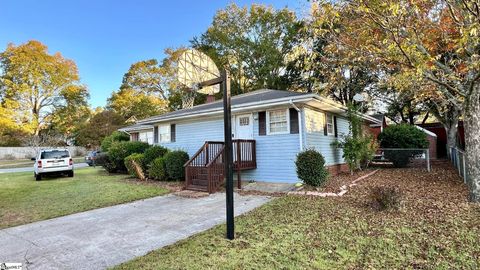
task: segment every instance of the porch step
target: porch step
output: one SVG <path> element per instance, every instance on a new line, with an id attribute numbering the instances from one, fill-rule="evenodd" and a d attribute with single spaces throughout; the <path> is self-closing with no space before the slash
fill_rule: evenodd
<path id="1" fill-rule="evenodd" d="M 200 175 L 192 176 L 192 184 L 194 185 L 203 186 L 207 186 L 208 184 L 208 174 L 198 174 Z M 213 174 L 211 175 L 213 179 L 216 179 L 220 176 L 217 174 Z"/>
<path id="2" fill-rule="evenodd" d="M 224 164 L 222 164 L 225 156 L 224 150 L 225 146 L 224 142 L 212 141 L 206 141 L 202 147 L 197 152 L 185 165 L 186 184 L 187 183 L 186 190 L 194 190 L 207 191 L 211 193 L 216 192 L 220 187 L 224 181 Z M 256 144 L 255 140 L 237 140 L 233 140 L 233 148 L 232 148 L 235 160 L 233 166 L 233 170 L 238 171 L 256 169 Z"/>
<path id="3" fill-rule="evenodd" d="M 205 180 L 197 179 L 193 178 L 195 179 L 192 179 L 192 185 L 205 186 L 209 185 L 208 184 L 208 180 L 206 178 Z"/>
<path id="4" fill-rule="evenodd" d="M 200 174 L 192 176 L 192 180 L 206 180 L 204 181 L 208 180 L 208 174 Z"/>

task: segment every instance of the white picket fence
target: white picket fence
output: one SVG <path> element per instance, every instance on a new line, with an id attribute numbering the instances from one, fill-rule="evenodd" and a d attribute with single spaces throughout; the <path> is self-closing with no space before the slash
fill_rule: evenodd
<path id="1" fill-rule="evenodd" d="M 59 148 L 68 149 L 72 156 L 81 156 L 85 155 L 87 151 L 84 147 L 74 146 L 69 146 L 67 147 L 42 147 L 38 148 L 30 147 L 0 147 L 0 160 L 4 160 L 25 159 L 29 159 L 36 156 L 38 149 Z"/>

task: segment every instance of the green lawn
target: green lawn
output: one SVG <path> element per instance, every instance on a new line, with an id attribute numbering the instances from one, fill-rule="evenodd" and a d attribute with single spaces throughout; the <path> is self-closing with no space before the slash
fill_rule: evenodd
<path id="1" fill-rule="evenodd" d="M 28 159 L 20 159 L 18 160 L 0 160 L 0 169 L 18 168 L 34 166 L 33 165 L 34 162 Z M 74 163 L 81 163 L 85 162 L 85 158 L 83 157 L 75 157 L 74 159 L 73 157 Z"/>
<path id="2" fill-rule="evenodd" d="M 85 168 L 75 170 L 75 177 L 46 178 L 41 181 L 35 181 L 31 172 L 23 173 L 0 174 L 0 228 L 8 227 L 75 213 L 88 210 L 132 201 L 168 193 L 166 189 L 153 185 L 133 184 L 125 180 L 126 175 L 109 175 L 100 168 Z"/>
<path id="3" fill-rule="evenodd" d="M 466 202 L 466 189 L 452 170 L 437 170 L 431 175 L 420 171 L 410 170 L 406 175 L 402 171 L 386 170 L 379 173 L 341 198 L 282 197 L 241 217 L 236 219 L 236 239 L 232 241 L 224 240 L 225 227 L 222 225 L 162 249 L 158 250 L 116 267 L 115 269 L 411 269 L 415 268 L 428 269 L 478 269 L 480 265 L 480 207 Z M 403 193 L 404 203 L 400 211 L 378 211 L 369 206 L 369 191 L 373 186 L 394 185 L 399 186 Z"/>

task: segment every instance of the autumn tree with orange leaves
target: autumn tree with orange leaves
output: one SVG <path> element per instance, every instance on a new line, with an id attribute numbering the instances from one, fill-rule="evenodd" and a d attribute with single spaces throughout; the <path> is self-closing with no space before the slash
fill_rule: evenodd
<path id="1" fill-rule="evenodd" d="M 467 0 L 350 0 L 331 3 L 315 3 L 327 9 L 332 18 L 346 18 L 350 20 L 342 33 L 337 33 L 337 42 L 335 46 L 350 48 L 352 57 L 367 58 L 380 65 L 387 67 L 395 66 L 398 70 L 400 77 L 393 77 L 397 84 L 401 84 L 400 76 L 404 80 L 419 79 L 423 85 L 417 89 L 419 97 L 439 102 L 443 108 L 451 108 L 462 113 L 465 125 L 467 170 L 471 201 L 480 201 L 480 132 L 480 62 L 480 5 L 477 1 Z"/>

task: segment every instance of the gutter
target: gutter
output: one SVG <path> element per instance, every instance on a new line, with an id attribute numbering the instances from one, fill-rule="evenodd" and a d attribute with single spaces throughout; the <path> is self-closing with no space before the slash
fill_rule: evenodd
<path id="1" fill-rule="evenodd" d="M 302 118 L 302 114 L 300 109 L 294 104 L 292 99 L 290 99 L 289 103 L 291 104 L 294 109 L 298 112 L 299 130 L 299 147 L 301 153 L 303 150 L 303 131 Z"/>

